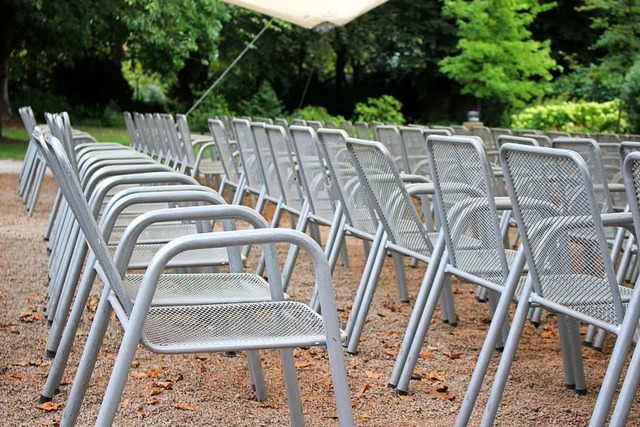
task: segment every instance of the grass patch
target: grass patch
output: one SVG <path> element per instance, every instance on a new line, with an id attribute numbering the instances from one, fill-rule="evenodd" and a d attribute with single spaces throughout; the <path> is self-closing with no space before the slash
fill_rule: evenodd
<path id="1" fill-rule="evenodd" d="M 5 127 L 3 129 L 3 136 L 0 140 L 0 159 L 20 160 L 24 158 L 28 145 L 28 136 L 26 130 L 22 127 Z M 100 142 L 117 142 L 125 145 L 129 145 L 129 138 L 125 128 L 112 128 L 89 126 L 84 126 L 76 128 L 92 135 Z"/>

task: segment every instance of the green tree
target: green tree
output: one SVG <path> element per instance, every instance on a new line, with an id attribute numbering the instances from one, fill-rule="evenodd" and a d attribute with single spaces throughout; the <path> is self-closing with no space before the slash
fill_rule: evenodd
<path id="1" fill-rule="evenodd" d="M 536 0 L 478 0 L 470 2 L 465 0 L 445 0 L 443 14 L 456 18 L 459 40 L 458 44 L 459 54 L 447 57 L 440 62 L 441 71 L 462 85 L 462 92 L 472 95 L 478 99 L 488 99 L 495 98 L 508 107 L 522 107 L 527 102 L 544 94 L 546 87 L 545 82 L 552 79 L 551 71 L 557 67 L 556 62 L 550 57 L 550 41 L 540 42 L 533 40 L 528 28 L 538 14 L 553 7 L 553 3 L 541 4 Z"/>

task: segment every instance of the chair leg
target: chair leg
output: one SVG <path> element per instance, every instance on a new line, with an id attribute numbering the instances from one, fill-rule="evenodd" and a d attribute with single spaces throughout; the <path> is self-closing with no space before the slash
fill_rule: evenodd
<path id="1" fill-rule="evenodd" d="M 404 267 L 404 261 L 402 256 L 398 252 L 393 252 L 392 255 L 396 280 L 398 296 L 399 300 L 404 303 L 409 303 L 409 297 L 407 288 L 406 273 Z"/>
<path id="2" fill-rule="evenodd" d="M 583 360 L 581 352 L 581 348 L 579 338 L 579 327 L 578 322 L 575 318 L 567 317 L 568 336 L 572 353 L 572 365 L 575 382 L 575 389 L 576 393 L 583 395 L 587 393 L 586 382 L 584 372 Z"/>
<path id="3" fill-rule="evenodd" d="M 397 386 L 397 391 L 401 394 L 407 394 L 410 380 L 419 357 L 420 352 L 423 346 L 434 313 L 437 305 L 440 293 L 444 290 L 446 277 L 447 258 L 443 257 L 438 267 L 432 286 L 419 322 L 407 356 Z"/>
<path id="4" fill-rule="evenodd" d="M 631 407 L 634 402 L 640 380 L 640 346 L 636 346 L 621 389 L 610 422 L 610 426 L 622 426 L 626 424 Z M 604 390 L 600 393 L 607 393 L 609 392 Z M 589 425 L 593 427 L 593 423 Z M 594 416 L 596 413 L 594 409 Z"/>
<path id="5" fill-rule="evenodd" d="M 502 294 L 495 311 L 488 331 L 480 353 L 456 421 L 456 427 L 467 426 L 476 402 L 495 349 L 495 343 L 500 339 L 502 332 L 502 324 L 508 321 L 509 312 L 525 261 L 524 252 L 520 249 L 513 264 Z M 523 318 L 523 323 L 529 308 L 528 298 L 533 288 L 530 279 L 527 280 L 518 305 L 518 309 L 522 304 Z M 522 330 L 522 325 L 519 331 L 515 331 L 512 324 L 507 341 Z"/>
<path id="6" fill-rule="evenodd" d="M 83 313 L 95 279 L 96 273 L 93 267 L 95 263 L 95 258 L 92 253 L 89 259 L 75 298 L 71 312 L 64 329 L 60 342 L 55 347 L 52 342 L 47 344 L 47 350 L 51 349 L 55 351 L 55 357 L 46 380 L 44 388 L 42 392 L 42 396 L 51 399 L 60 384 L 68 362 L 68 360 L 78 327 L 81 321 Z"/>
<path id="7" fill-rule="evenodd" d="M 108 300 L 110 289 L 105 285 L 94 318 L 86 344 L 78 366 L 78 369 L 71 388 L 61 422 L 61 426 L 72 426 L 76 424 L 77 418 L 93 371 L 112 312 L 112 308 Z"/>
<path id="8" fill-rule="evenodd" d="M 416 333 L 416 330 L 421 320 L 425 305 L 429 296 L 441 261 L 444 248 L 444 240 L 436 244 L 431 262 L 428 266 L 413 307 L 411 314 L 395 364 L 388 384 L 392 388 L 396 387 L 405 365 L 407 357 Z"/>
<path id="9" fill-rule="evenodd" d="M 528 292 L 522 294 L 527 296 L 527 301 L 520 300 L 517 308 L 509 334 L 495 377 L 482 419 L 481 425 L 485 427 L 493 426 L 494 422 L 504 389 L 506 385 L 507 379 L 526 320 L 529 307 L 528 297 L 532 289 L 530 286 Z M 502 323 L 496 322 L 496 327 L 501 333 Z"/>
<path id="10" fill-rule="evenodd" d="M 290 422 L 292 426 L 304 426 L 304 419 L 300 392 L 292 349 L 281 349 L 280 354 L 287 398 L 288 402 Z"/>
<path id="11" fill-rule="evenodd" d="M 457 326 L 457 318 L 455 310 L 455 306 L 451 284 L 450 276 L 446 276 L 444 284 L 440 295 L 442 307 L 444 308 L 443 313 L 444 318 L 446 319 L 446 323 L 452 326 Z"/>
<path id="12" fill-rule="evenodd" d="M 371 273 L 366 282 L 363 290 L 361 294 L 361 301 L 357 306 L 354 300 L 354 305 L 350 314 L 349 320 L 352 326 L 351 332 L 348 336 L 347 347 L 347 351 L 351 354 L 357 354 L 357 348 L 366 320 L 367 315 L 378 283 L 380 273 L 385 259 L 386 254 L 385 242 L 386 244 L 386 236 L 381 243 Z M 360 294 L 360 288 L 358 293 Z"/>
<path id="13" fill-rule="evenodd" d="M 602 350 L 606 336 L 606 331 L 602 329 L 599 329 L 594 340 L 593 344 L 593 348 L 599 351 L 603 351 Z"/>
<path id="14" fill-rule="evenodd" d="M 252 384 L 252 388 L 257 401 L 267 401 L 267 392 L 262 367 L 260 356 L 258 351 L 247 351 L 246 353 Z"/>
<path id="15" fill-rule="evenodd" d="M 565 387 L 572 389 L 576 389 L 576 383 L 574 375 L 574 370 L 572 366 L 572 353 L 571 344 L 568 336 L 569 332 L 567 325 L 567 320 L 565 315 L 557 314 L 557 320 L 563 365 L 564 381 Z"/>
<path id="16" fill-rule="evenodd" d="M 56 195 L 47 226 L 46 230 L 43 237 L 45 241 L 49 241 L 55 223 L 58 218 L 59 209 L 61 201 L 62 195 L 61 191 L 59 189 Z"/>

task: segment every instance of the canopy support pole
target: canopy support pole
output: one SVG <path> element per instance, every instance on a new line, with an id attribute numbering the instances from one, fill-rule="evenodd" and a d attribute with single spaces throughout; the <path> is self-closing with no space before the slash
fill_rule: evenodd
<path id="1" fill-rule="evenodd" d="M 187 116 L 197 108 L 200 104 L 210 93 L 224 78 L 228 73 L 236 64 L 248 51 L 267 29 L 271 24 L 275 18 L 271 18 L 265 25 L 262 29 L 251 41 L 245 48 L 224 71 L 185 114 Z"/>

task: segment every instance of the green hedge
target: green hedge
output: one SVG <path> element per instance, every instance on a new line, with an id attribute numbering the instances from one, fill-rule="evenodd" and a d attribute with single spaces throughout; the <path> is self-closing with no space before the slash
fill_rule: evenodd
<path id="1" fill-rule="evenodd" d="M 617 128 L 618 120 L 619 100 L 615 100 L 602 103 L 592 102 L 566 102 L 557 104 L 541 105 L 526 108 L 519 113 L 511 115 L 511 127 L 517 129 L 536 129 L 545 131 L 552 130 L 571 132 L 626 132 L 628 127 L 626 112 L 621 115 L 619 129 Z"/>

